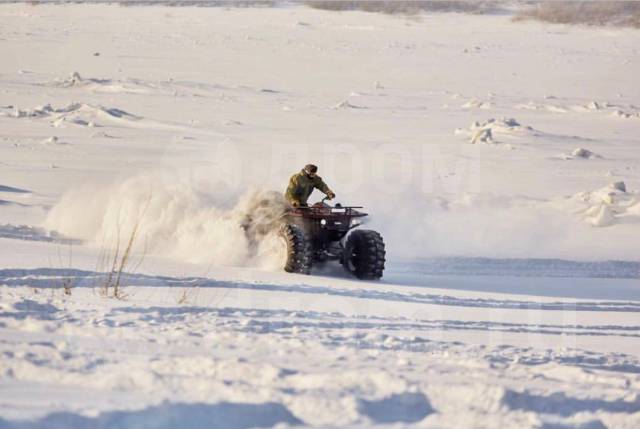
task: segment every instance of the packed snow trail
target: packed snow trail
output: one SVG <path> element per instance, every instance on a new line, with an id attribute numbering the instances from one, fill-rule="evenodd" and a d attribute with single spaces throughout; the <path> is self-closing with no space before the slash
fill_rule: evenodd
<path id="1" fill-rule="evenodd" d="M 123 422 L 144 421 L 143 427 L 171 427 L 179 418 L 184 428 L 201 427 L 202 422 L 225 418 L 224 427 L 269 426 L 276 423 L 337 426 L 404 423 L 430 427 L 465 423 L 481 427 L 498 418 L 508 427 L 538 427 L 538 422 L 569 425 L 604 424 L 613 427 L 635 427 L 640 416 L 640 317 L 640 301 L 602 301 L 548 298 L 454 291 L 378 283 L 365 283 L 339 278 L 250 273 L 254 282 L 130 275 L 123 280 L 125 301 L 108 300 L 101 296 L 104 274 L 80 270 L 48 269 L 0 270 L 3 371 L 8 376 L 3 383 L 4 427 L 33 427 L 64 422 L 68 427 L 116 427 Z M 241 416 L 250 410 L 255 419 L 247 423 Z M 38 392 L 56 392 L 56 402 Z M 602 288 L 618 280 L 601 279 Z M 71 295 L 64 295 L 64 284 L 71 286 Z M 30 397 L 28 409 L 23 401 Z"/>

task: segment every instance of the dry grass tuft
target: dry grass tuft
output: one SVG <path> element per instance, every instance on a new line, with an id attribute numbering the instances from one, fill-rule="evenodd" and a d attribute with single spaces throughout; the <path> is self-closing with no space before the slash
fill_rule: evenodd
<path id="1" fill-rule="evenodd" d="M 362 0 L 358 1 L 330 0 L 309 0 L 304 3 L 313 8 L 336 11 L 357 10 L 371 12 L 380 12 L 390 14 L 415 14 L 423 12 L 455 12 L 481 14 L 494 10 L 497 2 L 489 1 L 428 1 L 416 0 L 412 1 L 400 0 Z"/>
<path id="2" fill-rule="evenodd" d="M 517 21 L 530 19 L 554 23 L 597 25 L 614 25 L 640 28 L 640 2 L 636 1 L 549 1 L 537 3 L 520 13 L 513 19 Z"/>
<path id="3" fill-rule="evenodd" d="M 96 272 L 105 271 L 101 268 L 107 263 L 106 276 L 100 285 L 100 289 L 103 296 L 119 299 L 125 299 L 127 295 L 123 293 L 122 286 L 123 276 L 127 273 L 135 273 L 142 263 L 146 256 L 147 250 L 146 242 L 145 240 L 144 248 L 137 262 L 132 261 L 134 245 L 138 239 L 141 222 L 143 221 L 151 200 L 150 194 L 145 205 L 134 223 L 127 239 L 126 246 L 122 250 L 121 233 L 121 227 L 120 223 L 117 224 L 116 231 L 115 245 L 110 253 L 103 245 L 103 250 L 99 256 L 96 268 Z"/>
<path id="4" fill-rule="evenodd" d="M 75 286 L 75 279 L 71 272 L 73 265 L 73 245 L 70 241 L 67 248 L 66 259 L 63 255 L 63 250 L 60 244 L 57 247 L 57 267 L 62 270 L 68 270 L 68 274 L 56 280 L 56 289 L 61 289 L 65 295 L 69 296 L 72 295 L 72 291 Z M 50 259 L 50 266 L 54 267 Z"/>

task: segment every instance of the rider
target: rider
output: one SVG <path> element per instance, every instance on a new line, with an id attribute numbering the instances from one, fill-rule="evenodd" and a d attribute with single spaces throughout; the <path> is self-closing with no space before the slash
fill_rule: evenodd
<path id="1" fill-rule="evenodd" d="M 289 184 L 285 193 L 285 197 L 293 207 L 307 206 L 307 201 L 315 187 L 325 194 L 329 200 L 335 198 L 335 194 L 317 174 L 318 167 L 312 164 L 308 164 L 298 173 L 293 175 L 290 179 Z"/>

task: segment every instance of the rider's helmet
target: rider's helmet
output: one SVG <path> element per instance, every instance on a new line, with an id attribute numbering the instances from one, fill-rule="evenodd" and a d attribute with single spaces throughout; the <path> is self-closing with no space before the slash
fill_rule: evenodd
<path id="1" fill-rule="evenodd" d="M 318 167 L 315 165 L 311 164 L 307 164 L 303 169 L 305 173 L 311 176 L 313 176 L 317 173 Z"/>

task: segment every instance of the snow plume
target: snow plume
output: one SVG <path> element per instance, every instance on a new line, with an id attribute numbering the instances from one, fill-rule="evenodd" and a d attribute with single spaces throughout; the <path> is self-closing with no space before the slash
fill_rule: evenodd
<path id="1" fill-rule="evenodd" d="M 391 203 L 392 211 L 381 210 L 373 216 L 371 228 L 380 230 L 384 236 L 391 258 L 407 260 L 424 257 L 455 256 L 510 258 L 560 258 L 586 260 L 637 260 L 637 244 L 640 239 L 640 230 L 637 226 L 640 212 L 640 205 L 632 194 L 616 191 L 614 204 L 598 202 L 597 193 L 582 193 L 569 197 L 559 197 L 546 200 L 504 195 L 467 195 L 414 199 L 411 204 Z"/>
<path id="2" fill-rule="evenodd" d="M 639 196 L 631 189 L 622 190 L 622 184 L 613 184 L 605 189 L 544 199 L 505 194 L 458 193 L 450 194 L 428 194 L 400 193 L 393 195 L 364 190 L 339 201 L 362 203 L 370 215 L 364 228 L 379 231 L 386 240 L 389 261 L 444 256 L 476 256 L 502 258 L 563 258 L 576 260 L 635 259 L 640 232 L 637 228 L 640 210 Z M 185 262 L 232 266 L 247 266 L 281 271 L 286 256 L 284 244 L 276 233 L 285 204 L 280 193 L 255 189 L 226 191 L 221 187 L 157 174 L 133 177 L 108 186 L 88 186 L 67 193 L 51 211 L 44 226 L 71 238 L 82 238 L 101 248 L 113 248 L 119 236 L 122 249 L 135 226 L 139 226 L 134 252 L 161 255 Z"/>
<path id="3" fill-rule="evenodd" d="M 268 269 L 281 267 L 285 249 L 277 234 L 280 219 L 285 207 L 285 202 L 281 194 L 273 191 L 249 190 L 240 195 L 229 195 L 206 185 L 197 185 L 174 178 L 146 175 L 141 175 L 107 186 L 89 186 L 68 192 L 51 211 L 46 219 L 45 227 L 71 237 L 84 239 L 108 250 L 124 246 L 136 228 L 136 251 L 161 255 L 188 262 L 238 266 L 254 266 Z"/>

